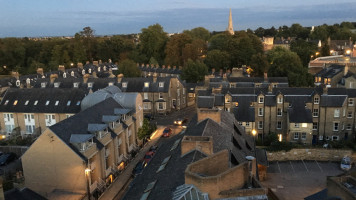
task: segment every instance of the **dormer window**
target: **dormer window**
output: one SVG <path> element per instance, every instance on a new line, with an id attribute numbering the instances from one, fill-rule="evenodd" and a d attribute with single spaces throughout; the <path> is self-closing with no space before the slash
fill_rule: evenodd
<path id="1" fill-rule="evenodd" d="M 127 88 L 127 82 L 123 82 L 122 85 L 123 88 Z"/>
<path id="2" fill-rule="evenodd" d="M 46 82 L 42 82 L 41 84 L 41 88 L 45 88 L 46 86 Z"/>
<path id="3" fill-rule="evenodd" d="M 79 84 L 80 83 L 76 82 L 74 84 L 73 82 L 73 87 L 76 88 L 78 88 Z"/>
<path id="4" fill-rule="evenodd" d="M 55 88 L 58 88 L 60 84 L 59 82 L 55 82 L 54 85 Z"/>
<path id="5" fill-rule="evenodd" d="M 16 82 L 16 86 L 19 87 L 20 87 L 20 80 L 17 80 Z"/>
<path id="6" fill-rule="evenodd" d="M 93 87 L 93 83 L 88 83 L 88 88 L 92 88 Z"/>
<path id="7" fill-rule="evenodd" d="M 145 88 L 148 88 L 149 86 L 149 82 L 145 82 L 144 85 Z"/>
<path id="8" fill-rule="evenodd" d="M 46 101 L 46 105 L 45 103 L 46 106 L 49 105 L 50 101 Z"/>
<path id="9" fill-rule="evenodd" d="M 34 105 L 37 105 L 38 101 L 37 99 L 34 103 Z"/>
<path id="10" fill-rule="evenodd" d="M 55 106 L 58 106 L 59 102 L 60 101 L 56 101 L 55 104 Z"/>
<path id="11" fill-rule="evenodd" d="M 109 82 L 108 85 L 109 86 L 113 86 L 113 82 Z"/>
<path id="12" fill-rule="evenodd" d="M 277 99 L 277 103 L 281 104 L 282 102 L 283 104 L 283 97 L 278 97 Z"/>
<path id="13" fill-rule="evenodd" d="M 239 103 L 237 102 L 235 102 L 235 107 L 238 107 Z"/>
<path id="14" fill-rule="evenodd" d="M 259 101 L 257 102 L 261 103 L 264 103 L 264 97 L 262 95 L 260 98 L 259 96 Z"/>
<path id="15" fill-rule="evenodd" d="M 67 106 L 70 106 L 71 102 L 70 99 L 67 103 Z"/>
<path id="16" fill-rule="evenodd" d="M 164 82 L 159 82 L 159 87 L 164 87 Z"/>

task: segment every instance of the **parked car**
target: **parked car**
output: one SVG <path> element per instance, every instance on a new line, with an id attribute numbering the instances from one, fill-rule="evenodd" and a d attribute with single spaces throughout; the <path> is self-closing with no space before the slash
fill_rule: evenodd
<path id="1" fill-rule="evenodd" d="M 346 156 L 342 158 L 340 166 L 342 170 L 349 171 L 351 168 L 352 167 L 351 158 L 347 156 Z"/>
<path id="2" fill-rule="evenodd" d="M 178 119 L 174 121 L 175 126 L 176 125 L 180 125 L 178 126 L 182 125 L 187 122 L 187 118 L 178 118 Z"/>
<path id="3" fill-rule="evenodd" d="M 165 137 L 169 137 L 172 133 L 172 129 L 168 127 L 164 129 L 162 136 Z"/>
<path id="4" fill-rule="evenodd" d="M 158 148 L 158 146 L 154 145 L 150 147 L 149 151 L 151 151 L 156 152 Z"/>
<path id="5" fill-rule="evenodd" d="M 147 164 L 143 161 L 145 160 L 142 160 L 138 162 L 132 172 L 132 176 L 135 177 L 140 174 L 141 174 L 143 170 L 146 165 Z"/>
<path id="6" fill-rule="evenodd" d="M 11 153 L 7 153 L 0 156 L 0 164 L 1 166 L 6 165 L 13 161 L 17 159 L 17 155 L 15 153 L 9 152 Z"/>
<path id="7" fill-rule="evenodd" d="M 150 162 L 153 157 L 155 153 L 154 151 L 150 151 L 146 152 L 146 153 L 144 157 L 144 162 L 147 164 Z"/>

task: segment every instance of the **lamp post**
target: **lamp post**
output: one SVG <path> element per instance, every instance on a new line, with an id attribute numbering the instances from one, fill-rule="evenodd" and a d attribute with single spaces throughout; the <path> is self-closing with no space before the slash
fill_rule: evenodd
<path id="1" fill-rule="evenodd" d="M 256 179 L 259 180 L 258 169 L 257 161 L 256 148 L 256 140 L 255 138 L 257 134 L 257 132 L 254 128 L 252 131 L 252 132 L 254 144 L 254 156 L 256 160 L 255 159 L 256 165 Z"/>
<path id="2" fill-rule="evenodd" d="M 85 171 L 86 180 L 87 186 L 87 190 L 88 200 L 92 199 L 90 197 L 90 190 L 89 181 L 89 177 L 91 170 L 88 168 L 86 168 Z"/>

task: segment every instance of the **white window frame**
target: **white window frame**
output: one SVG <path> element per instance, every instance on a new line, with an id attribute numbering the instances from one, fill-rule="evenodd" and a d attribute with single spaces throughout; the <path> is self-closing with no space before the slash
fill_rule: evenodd
<path id="1" fill-rule="evenodd" d="M 264 98 L 265 97 L 261 96 L 257 99 L 260 100 L 258 102 L 262 104 L 263 102 L 264 104 Z"/>
<path id="2" fill-rule="evenodd" d="M 282 121 L 277 121 L 277 129 L 282 129 Z"/>
<path id="3" fill-rule="evenodd" d="M 294 123 L 294 127 L 296 128 L 300 128 L 300 123 Z"/>
<path id="4" fill-rule="evenodd" d="M 318 122 L 313 122 L 312 126 L 312 130 L 318 130 Z M 316 126 L 316 127 L 315 128 L 315 126 Z"/>
<path id="5" fill-rule="evenodd" d="M 340 123 L 338 122 L 333 122 L 333 131 L 339 131 Z"/>
<path id="6" fill-rule="evenodd" d="M 123 88 L 127 88 L 127 82 L 123 82 L 122 85 Z"/>
<path id="7" fill-rule="evenodd" d="M 334 108 L 334 117 L 336 118 L 340 117 L 340 109 L 336 108 L 335 110 Z"/>
<path id="8" fill-rule="evenodd" d="M 307 139 L 307 135 L 306 132 L 302 132 L 301 134 L 301 138 L 302 140 L 306 140 Z"/>
<path id="9" fill-rule="evenodd" d="M 348 118 L 353 118 L 353 111 L 348 111 L 347 119 Z"/>
<path id="10" fill-rule="evenodd" d="M 258 116 L 263 116 L 264 112 L 263 108 L 258 108 Z"/>
<path id="11" fill-rule="evenodd" d="M 159 82 L 159 86 L 160 88 L 164 87 L 164 82 Z"/>
<path id="12" fill-rule="evenodd" d="M 347 124 L 346 126 L 346 130 L 352 130 L 352 124 Z"/>
<path id="13" fill-rule="evenodd" d="M 299 132 L 294 132 L 294 136 L 293 139 L 295 140 L 299 140 Z"/>
<path id="14" fill-rule="evenodd" d="M 319 97 L 314 97 L 314 104 L 319 104 L 320 100 Z"/>
<path id="15" fill-rule="evenodd" d="M 313 117 L 318 117 L 319 115 L 319 109 L 315 108 L 314 110 L 313 108 Z"/>
<path id="16" fill-rule="evenodd" d="M 263 121 L 258 121 L 258 129 L 263 129 Z"/>
<path id="17" fill-rule="evenodd" d="M 147 88 L 149 87 L 149 82 L 144 82 L 144 87 Z"/>
<path id="18" fill-rule="evenodd" d="M 277 103 L 280 104 L 284 103 L 283 102 L 283 97 L 278 97 L 277 99 Z"/>
<path id="19" fill-rule="evenodd" d="M 348 106 L 354 106 L 354 99 L 353 98 L 349 98 L 348 101 Z"/>
<path id="20" fill-rule="evenodd" d="M 282 108 L 277 108 L 277 116 L 282 116 L 283 111 Z"/>

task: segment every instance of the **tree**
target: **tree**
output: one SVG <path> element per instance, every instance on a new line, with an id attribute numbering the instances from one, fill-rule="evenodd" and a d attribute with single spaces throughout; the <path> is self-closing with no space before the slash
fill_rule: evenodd
<path id="1" fill-rule="evenodd" d="M 168 39 L 167 35 L 164 31 L 162 26 L 158 24 L 153 24 L 155 25 L 152 25 L 147 28 L 143 28 L 140 37 L 140 46 L 139 46 L 141 53 L 145 55 L 147 60 L 145 60 L 146 64 L 152 56 L 153 57 L 158 61 L 158 63 L 162 64 L 165 56 L 165 52 L 164 51 L 166 43 Z"/>
<path id="2" fill-rule="evenodd" d="M 208 70 L 207 66 L 199 61 L 195 61 L 195 62 L 190 59 L 189 59 L 184 66 L 182 72 L 182 79 L 187 81 L 188 82 L 192 83 L 196 83 L 204 80 L 206 73 L 207 75 Z"/>
<path id="3" fill-rule="evenodd" d="M 88 59 L 91 61 L 93 61 L 94 49 L 96 41 L 95 40 L 94 35 L 95 31 L 89 27 L 84 27 L 82 31 L 81 31 L 78 33 L 82 36 L 85 47 L 87 54 Z"/>
<path id="4" fill-rule="evenodd" d="M 321 53 L 320 51 L 321 55 L 322 56 L 330 56 L 330 50 L 329 45 L 325 42 L 324 42 L 321 47 Z"/>
<path id="5" fill-rule="evenodd" d="M 202 27 L 198 27 L 196 28 L 189 30 L 191 31 L 187 30 L 186 30 L 182 32 L 189 35 L 194 39 L 200 39 L 204 41 L 208 41 L 210 37 L 210 32 L 206 29 Z"/>
<path id="6" fill-rule="evenodd" d="M 142 128 L 141 126 L 138 130 L 138 137 L 140 140 L 144 140 L 148 138 L 149 136 L 150 138 L 151 133 L 155 131 L 156 129 L 154 125 L 150 124 L 151 123 L 147 120 L 149 119 L 144 118 Z"/>
<path id="7" fill-rule="evenodd" d="M 298 39 L 291 42 L 290 49 L 291 51 L 297 53 L 302 62 L 303 66 L 306 67 L 307 67 L 310 61 L 311 57 L 311 55 L 313 55 L 317 52 L 318 48 L 316 43 L 309 42 L 301 39 Z"/>
<path id="8" fill-rule="evenodd" d="M 119 64 L 119 68 L 118 72 L 123 74 L 126 77 L 139 77 L 141 75 L 140 71 L 136 65 L 136 63 L 134 61 L 127 59 L 125 60 L 124 60 Z"/>
<path id="9" fill-rule="evenodd" d="M 269 51 L 267 56 L 268 60 L 271 64 L 268 72 L 269 76 L 274 77 L 288 77 L 290 87 L 294 87 L 311 86 L 313 81 L 312 76 L 308 73 L 307 68 L 304 68 L 299 57 L 296 53 L 282 47 L 276 47 Z"/>
<path id="10" fill-rule="evenodd" d="M 212 50 L 207 53 L 207 56 L 205 60 L 206 65 L 208 66 L 210 70 L 213 68 L 217 70 L 218 71 L 221 69 L 225 70 L 229 68 L 230 64 L 230 54 L 229 54 L 225 51 L 218 50 L 216 49 L 217 50 Z"/>
<path id="11" fill-rule="evenodd" d="M 176 65 L 180 66 L 184 64 L 183 55 L 182 57 L 183 51 L 183 49 L 187 43 L 188 45 L 192 40 L 192 38 L 187 34 L 183 33 L 181 34 L 177 34 L 172 36 L 168 42 L 167 42 L 165 51 L 166 55 L 165 63 L 168 65 Z"/>
<path id="12" fill-rule="evenodd" d="M 214 35 L 214 36 L 210 38 L 209 45 L 209 50 L 213 50 L 216 49 L 224 51 L 224 50 L 228 50 L 227 47 L 229 39 L 233 36 L 230 35 L 225 33 L 219 33 L 221 34 Z"/>
<path id="13" fill-rule="evenodd" d="M 253 55 L 251 59 L 251 64 L 250 64 L 252 71 L 252 75 L 255 76 L 259 77 L 263 76 L 265 72 L 268 72 L 269 66 L 269 64 L 266 55 L 259 53 L 254 55 Z"/>

